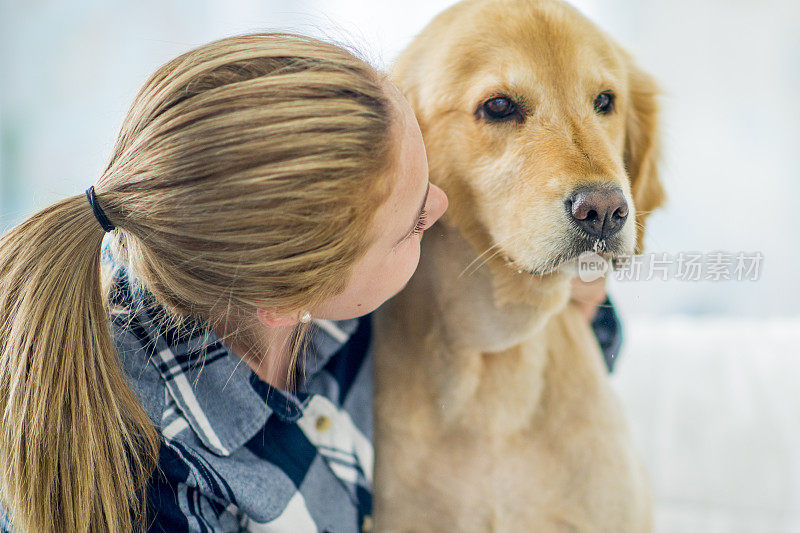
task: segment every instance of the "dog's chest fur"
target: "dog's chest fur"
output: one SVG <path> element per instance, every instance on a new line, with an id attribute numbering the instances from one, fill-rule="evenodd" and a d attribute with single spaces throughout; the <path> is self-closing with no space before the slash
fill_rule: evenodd
<path id="1" fill-rule="evenodd" d="M 376 464 L 375 501 L 376 525 L 379 531 L 497 531 L 578 531 L 639 532 L 649 530 L 649 502 L 647 486 L 629 440 L 621 410 L 608 385 L 601 355 L 586 321 L 560 297 L 545 301 L 559 310 L 553 316 L 543 309 L 531 308 L 529 323 L 511 315 L 504 324 L 502 313 L 487 307 L 483 298 L 493 291 L 491 274 L 485 272 L 463 281 L 447 262 L 459 263 L 457 250 L 450 248 L 458 239 L 452 236 L 426 243 L 425 262 L 409 287 L 376 315 Z M 494 329 L 504 335 L 479 341 L 472 319 L 489 326 L 478 335 Z M 515 339 L 510 346 L 503 346 L 502 338 Z"/>

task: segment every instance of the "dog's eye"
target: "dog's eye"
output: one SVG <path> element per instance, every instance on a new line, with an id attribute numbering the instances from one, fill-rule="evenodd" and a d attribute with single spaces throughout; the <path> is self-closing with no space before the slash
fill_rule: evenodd
<path id="1" fill-rule="evenodd" d="M 603 92 L 596 97 L 594 101 L 594 108 L 597 113 L 602 114 L 607 114 L 611 113 L 614 109 L 615 95 L 611 92 Z"/>
<path id="2" fill-rule="evenodd" d="M 490 120 L 501 121 L 516 119 L 520 118 L 519 108 L 514 101 L 507 97 L 500 96 L 491 98 L 483 103 L 479 110 L 478 115 Z"/>

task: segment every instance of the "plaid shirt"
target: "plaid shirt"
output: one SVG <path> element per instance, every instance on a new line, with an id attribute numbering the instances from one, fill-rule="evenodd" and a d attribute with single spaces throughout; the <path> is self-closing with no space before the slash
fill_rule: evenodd
<path id="1" fill-rule="evenodd" d="M 372 433 L 372 372 L 370 316 L 336 323 L 317 319 L 305 357 L 305 378 L 297 394 L 275 389 L 261 379 L 212 332 L 195 323 L 173 328 L 159 323 L 160 306 L 128 279 L 125 268 L 115 270 L 111 304 L 116 308 L 111 321 L 116 346 L 131 386 L 162 436 L 158 469 L 148 485 L 150 531 L 185 532 L 351 532 L 371 529 Z M 609 301 L 600 309 L 593 325 L 610 371 L 621 340 L 619 322 Z M 0 531 L 13 531 L 0 505 Z"/>
<path id="2" fill-rule="evenodd" d="M 373 453 L 372 444 L 372 369 L 370 349 L 370 317 L 339 322 L 317 320 L 305 356 L 305 378 L 297 393 L 284 392 L 267 384 L 209 329 L 184 325 L 180 328 L 158 325 L 159 307 L 127 280 L 124 268 L 116 270 L 114 305 L 132 308 L 133 312 L 113 314 L 114 340 L 132 387 L 162 436 L 158 471 L 147 488 L 153 531 L 353 532 L 370 526 Z"/>

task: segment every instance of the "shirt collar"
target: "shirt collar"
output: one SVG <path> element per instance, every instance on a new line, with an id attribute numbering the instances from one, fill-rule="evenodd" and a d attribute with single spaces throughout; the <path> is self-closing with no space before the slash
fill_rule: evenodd
<path id="1" fill-rule="evenodd" d="M 219 338 L 214 331 L 198 322 L 190 320 L 179 326 L 164 324 L 162 308 L 145 292 L 138 287 L 127 269 L 116 267 L 114 277 L 116 303 L 131 308 L 130 328 L 138 337 L 150 361 L 157 369 L 166 385 L 167 390 L 194 433 L 208 449 L 218 455 L 227 456 L 251 439 L 265 424 L 270 416 L 275 415 L 284 422 L 293 422 L 299 419 L 308 396 L 301 385 L 297 394 L 274 388 L 264 381 Z M 314 319 L 305 355 L 304 376 L 306 382 L 314 378 L 358 327 L 358 320 L 333 321 Z"/>

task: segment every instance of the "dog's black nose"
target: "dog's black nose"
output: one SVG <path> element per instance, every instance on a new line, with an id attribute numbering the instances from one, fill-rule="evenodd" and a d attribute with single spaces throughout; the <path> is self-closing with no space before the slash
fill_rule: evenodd
<path id="1" fill-rule="evenodd" d="M 624 226 L 628 213 L 628 206 L 621 189 L 592 186 L 577 189 L 566 202 L 566 207 L 572 219 L 580 228 L 593 237 L 604 239 L 614 235 Z"/>

